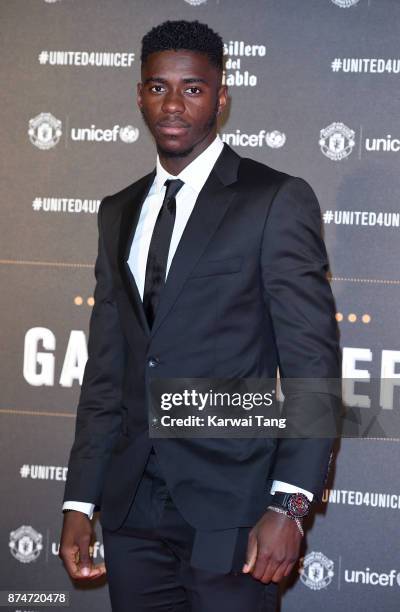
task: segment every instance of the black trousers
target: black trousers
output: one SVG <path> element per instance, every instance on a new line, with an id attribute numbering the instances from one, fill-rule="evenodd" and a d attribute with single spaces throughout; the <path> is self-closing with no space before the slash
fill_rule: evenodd
<path id="1" fill-rule="evenodd" d="M 153 610 L 163 612 L 219 612 L 225 608 L 232 612 L 274 612 L 276 608 L 278 587 L 274 582 L 267 585 L 240 571 L 245 559 L 249 527 L 210 532 L 198 532 L 185 520 L 171 499 L 156 454 L 152 450 L 126 521 L 117 531 L 102 530 L 105 558 L 110 596 L 113 612 L 137 612 Z"/>

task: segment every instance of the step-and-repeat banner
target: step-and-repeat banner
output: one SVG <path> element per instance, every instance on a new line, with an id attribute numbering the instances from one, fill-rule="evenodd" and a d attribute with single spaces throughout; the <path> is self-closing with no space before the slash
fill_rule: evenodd
<path id="1" fill-rule="evenodd" d="M 140 41 L 146 31 L 166 19 L 199 19 L 221 33 L 225 42 L 226 66 L 225 79 L 231 94 L 230 110 L 219 130 L 224 140 L 242 154 L 309 181 L 320 199 L 343 351 L 343 374 L 347 377 L 400 377 L 399 169 L 400 141 L 399 85 L 400 81 L 400 3 L 396 0 L 117 0 L 11 0 L 0 4 L 2 37 L 0 45 L 2 130 L 0 271 L 1 275 L 1 478 L 0 589 L 70 590 L 71 610 L 111 610 L 106 585 L 75 586 L 70 581 L 57 554 L 62 522 L 61 504 L 81 382 L 87 355 L 87 331 L 93 300 L 97 231 L 96 215 L 101 198 L 122 188 L 154 168 L 155 149 L 136 106 L 135 91 L 140 72 Z M 282 590 L 282 612 L 308 610 L 399 611 L 400 598 L 399 511 L 400 506 L 399 439 L 344 439 L 338 444 L 335 466 L 309 529 L 299 564 Z M 101 526 L 96 524 L 95 561 L 102 560 Z M 360 392 L 364 411 L 373 410 L 366 385 Z M 400 410 L 397 386 L 386 410 Z M 10 607 L 14 610 L 35 610 L 35 605 L 21 602 Z"/>

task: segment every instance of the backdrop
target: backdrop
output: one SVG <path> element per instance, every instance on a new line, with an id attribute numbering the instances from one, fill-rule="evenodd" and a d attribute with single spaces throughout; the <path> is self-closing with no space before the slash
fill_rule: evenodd
<path id="1" fill-rule="evenodd" d="M 400 149 L 399 78 L 400 3 L 396 0 L 115 0 L 14 0 L 0 4 L 3 35 L 0 43 L 2 135 L 0 272 L 1 276 L 1 480 L 0 589 L 70 591 L 71 610 L 110 610 L 107 586 L 73 586 L 57 556 L 62 522 L 61 505 L 68 454 L 72 443 L 77 403 L 87 352 L 87 331 L 93 300 L 94 268 L 97 246 L 96 212 L 101 198 L 126 186 L 153 168 L 156 152 L 135 104 L 135 88 L 139 77 L 141 36 L 164 19 L 200 19 L 221 33 L 226 43 L 226 82 L 230 87 L 231 105 L 220 133 L 239 153 L 308 180 L 316 191 L 322 208 L 344 358 L 344 375 L 399 377 L 400 363 L 398 240 L 400 223 L 398 158 Z M 399 519 L 400 498 L 399 441 L 395 435 L 390 439 L 341 440 L 335 466 L 309 531 L 299 564 L 282 590 L 282 611 L 309 610 L 398 611 L 400 598 Z M 96 561 L 103 557 L 100 526 L 97 522 Z M 36 610 L 35 604 L 14 604 L 13 610 Z M 399 412 L 398 393 L 387 409 Z"/>

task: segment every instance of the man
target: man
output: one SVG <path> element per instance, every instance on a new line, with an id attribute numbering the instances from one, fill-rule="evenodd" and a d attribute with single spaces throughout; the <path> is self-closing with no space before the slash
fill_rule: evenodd
<path id="1" fill-rule="evenodd" d="M 99 243 L 96 265 L 95 303 L 90 323 L 89 352 L 77 413 L 75 440 L 71 451 L 63 507 L 65 514 L 59 554 L 72 578 L 94 579 L 106 572 L 105 565 L 92 565 L 88 548 L 93 535 L 90 519 L 94 510 L 100 510 L 107 572 L 113 611 L 174 610 L 213 612 L 225 606 L 231 611 L 274 610 L 277 583 L 290 573 L 298 557 L 302 536 L 301 517 L 308 510 L 309 502 L 320 497 L 328 468 L 332 439 L 210 438 L 149 438 L 147 396 L 153 378 L 275 378 L 279 366 L 280 378 L 340 378 L 340 356 L 333 298 L 327 278 L 327 255 L 321 235 L 321 213 L 312 188 L 304 181 L 238 155 L 217 136 L 217 119 L 227 104 L 227 87 L 222 85 L 223 47 L 221 38 L 207 26 L 197 22 L 169 21 L 154 28 L 143 38 L 137 102 L 158 149 L 157 169 L 118 193 L 103 200 L 98 213 Z"/>

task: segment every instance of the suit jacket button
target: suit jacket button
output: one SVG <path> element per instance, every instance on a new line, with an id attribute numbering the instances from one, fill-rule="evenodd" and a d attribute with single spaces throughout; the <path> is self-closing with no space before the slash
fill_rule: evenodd
<path id="1" fill-rule="evenodd" d="M 159 359 L 156 357 L 149 357 L 148 362 L 148 366 L 153 368 L 158 366 L 159 362 Z"/>

